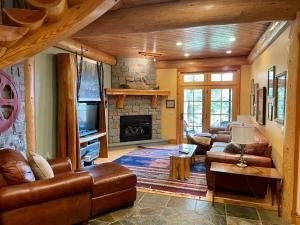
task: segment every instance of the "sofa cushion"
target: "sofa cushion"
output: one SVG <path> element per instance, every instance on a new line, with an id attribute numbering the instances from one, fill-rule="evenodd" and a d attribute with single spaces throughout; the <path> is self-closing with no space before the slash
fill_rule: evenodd
<path id="1" fill-rule="evenodd" d="M 26 162 L 22 161 L 8 161 L 8 162 L 1 164 L 0 165 L 0 170 L 4 178 L 9 185 L 12 185 L 26 183 L 30 182 L 35 181 L 35 178 L 33 173 L 30 167 Z"/>
<path id="2" fill-rule="evenodd" d="M 210 150 L 210 152 L 224 152 L 224 150 L 228 143 L 220 142 L 214 142 Z"/>
<path id="3" fill-rule="evenodd" d="M 30 166 L 33 171 L 36 178 L 36 179 L 41 180 L 49 179 L 54 177 L 54 173 L 49 163 L 40 155 L 36 153 L 32 152 L 30 152 L 29 162 Z"/>
<path id="4" fill-rule="evenodd" d="M 264 155 L 266 150 L 267 150 L 268 146 L 268 144 L 266 143 L 256 143 L 252 144 L 247 144 L 245 147 L 245 154 L 255 155 L 262 156 Z"/>
<path id="5" fill-rule="evenodd" d="M 103 164 L 86 167 L 80 169 L 80 171 L 89 171 L 93 177 L 93 181 L 92 198 L 97 197 L 116 192 L 135 187 L 137 180 L 136 175 L 131 172 L 130 170 L 125 167 L 115 163 L 103 163 Z"/>

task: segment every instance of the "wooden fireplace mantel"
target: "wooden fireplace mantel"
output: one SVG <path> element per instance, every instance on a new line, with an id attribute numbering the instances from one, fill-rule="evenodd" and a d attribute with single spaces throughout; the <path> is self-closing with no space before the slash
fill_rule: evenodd
<path id="1" fill-rule="evenodd" d="M 108 95 L 112 95 L 117 96 L 116 107 L 118 108 L 122 108 L 124 107 L 124 103 L 126 96 L 151 96 L 151 107 L 153 108 L 157 108 L 157 100 L 158 96 L 168 96 L 170 95 L 170 91 L 166 90 L 150 90 L 130 89 L 117 89 L 107 88 L 106 90 L 106 94 Z"/>

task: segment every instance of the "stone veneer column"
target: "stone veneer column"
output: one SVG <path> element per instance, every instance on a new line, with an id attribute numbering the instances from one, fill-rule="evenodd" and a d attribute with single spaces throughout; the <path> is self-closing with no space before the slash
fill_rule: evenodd
<path id="1" fill-rule="evenodd" d="M 152 139 L 159 139 L 161 136 L 161 97 L 158 101 L 158 106 L 156 109 L 152 109 L 150 105 L 151 98 L 148 96 L 127 96 L 125 100 L 123 109 L 116 109 L 116 97 L 112 96 L 108 96 L 108 120 L 109 124 L 108 133 L 108 143 L 120 143 L 120 116 L 127 115 L 152 115 Z M 116 65 L 112 66 L 112 88 L 119 88 L 119 84 L 125 84 L 128 76 L 136 78 L 138 80 L 143 77 L 145 78 L 146 82 L 149 87 L 155 87 L 156 83 L 156 72 L 155 63 L 151 60 L 147 60 L 139 58 L 126 58 L 118 57 Z"/>

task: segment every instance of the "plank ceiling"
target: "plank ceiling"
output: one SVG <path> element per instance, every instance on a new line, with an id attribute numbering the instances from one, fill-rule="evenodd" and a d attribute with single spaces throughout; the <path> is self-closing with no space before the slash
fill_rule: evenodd
<path id="1" fill-rule="evenodd" d="M 164 55 L 158 59 L 161 60 L 171 60 L 188 58 L 183 55 L 186 53 L 190 54 L 189 58 L 206 58 L 228 56 L 225 51 L 232 51 L 231 56 L 248 56 L 250 52 L 260 37 L 270 24 L 267 22 L 260 22 L 256 23 L 251 23 L 224 25 L 204 26 L 183 29 L 169 30 L 145 33 L 122 34 L 108 35 L 102 35 L 95 37 L 75 38 L 83 43 L 98 49 L 115 56 L 134 57 L 139 57 L 138 52 L 142 51 L 162 53 Z M 121 8 L 135 7 L 140 5 L 151 4 L 162 2 L 168 2 L 173 0 L 123 0 L 120 4 L 116 6 L 114 10 Z M 176 42 L 182 42 L 183 46 L 177 46 Z M 235 41 L 231 40 L 235 37 Z"/>

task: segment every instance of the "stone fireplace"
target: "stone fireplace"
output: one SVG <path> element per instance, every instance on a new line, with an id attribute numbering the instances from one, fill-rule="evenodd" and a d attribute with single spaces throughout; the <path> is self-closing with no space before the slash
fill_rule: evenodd
<path id="1" fill-rule="evenodd" d="M 161 135 L 161 98 L 158 98 L 158 108 L 151 108 L 151 98 L 148 96 L 126 96 L 124 103 L 124 107 L 119 110 L 116 106 L 116 96 L 108 96 L 108 140 L 109 144 L 131 141 L 138 141 L 136 139 L 143 140 L 160 139 Z M 146 85 L 150 88 L 156 87 L 156 71 L 155 64 L 152 60 L 148 60 L 141 58 L 128 58 L 118 57 L 116 65 L 112 66 L 112 88 L 119 88 L 121 84 L 126 84 L 126 80 L 129 78 L 130 82 L 139 82 L 142 80 L 146 81 Z M 124 118 L 141 118 L 146 116 L 152 120 L 150 136 L 148 133 L 147 137 L 143 137 L 136 135 L 140 137 L 132 137 L 125 139 L 121 138 L 121 123 Z M 131 125 L 129 124 L 133 130 L 137 129 L 136 125 L 137 121 L 131 121 Z M 139 130 L 135 131 L 139 133 Z"/>

